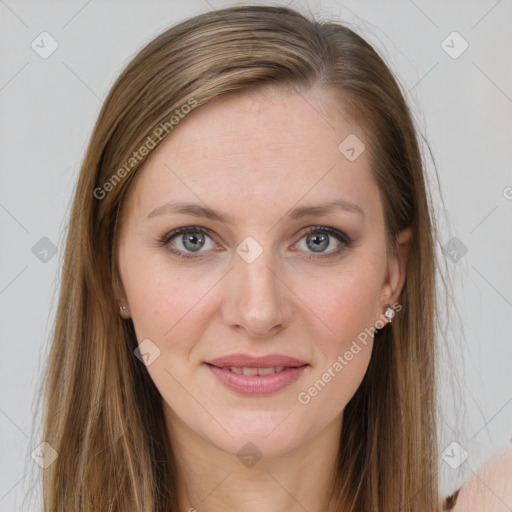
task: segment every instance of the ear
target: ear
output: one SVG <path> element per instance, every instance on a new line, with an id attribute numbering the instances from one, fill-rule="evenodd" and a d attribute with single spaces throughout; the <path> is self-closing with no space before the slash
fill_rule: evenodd
<path id="1" fill-rule="evenodd" d="M 112 287 L 115 300 L 115 307 L 117 312 L 125 319 L 131 318 L 130 317 L 129 309 L 123 285 L 117 269 L 115 269 L 113 274 L 112 281 Z"/>
<path id="2" fill-rule="evenodd" d="M 382 311 L 388 306 L 394 304 L 398 300 L 405 282 L 407 264 L 412 238 L 412 232 L 411 228 L 407 228 L 398 233 L 396 243 L 394 254 L 392 254 L 389 261 L 387 274 L 383 283 L 381 295 L 381 300 L 379 305 Z"/>

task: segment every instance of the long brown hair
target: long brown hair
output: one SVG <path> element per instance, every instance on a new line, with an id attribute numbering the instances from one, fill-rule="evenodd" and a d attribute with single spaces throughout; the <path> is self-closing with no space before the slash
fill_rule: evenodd
<path id="1" fill-rule="evenodd" d="M 57 451 L 58 457 L 43 473 L 44 512 L 142 511 L 147 512 L 178 511 L 177 476 L 171 442 L 167 437 L 160 395 L 144 367 L 133 354 L 137 344 L 132 322 L 120 319 L 112 288 L 117 275 L 116 252 L 117 221 L 126 193 L 148 155 L 174 130 L 172 117 L 180 118 L 187 109 L 198 108 L 223 94 L 261 86 L 291 87 L 300 92 L 317 86 L 342 103 L 344 111 L 363 127 L 369 139 L 371 170 L 381 193 L 390 255 L 399 231 L 410 226 L 413 234 L 404 287 L 399 299 L 402 310 L 392 324 L 378 333 L 369 367 L 361 385 L 344 410 L 340 449 L 332 490 L 337 511 L 378 512 L 431 512 L 439 510 L 435 392 L 435 335 L 436 311 L 434 229 L 430 214 L 422 160 L 414 124 L 399 85 L 382 59 L 366 41 L 342 24 L 315 21 L 287 7 L 239 6 L 198 15 L 163 32 L 138 53 L 118 78 L 101 108 L 81 169 L 72 208 L 63 265 L 60 295 L 49 359 L 45 374 L 43 439 Z"/>

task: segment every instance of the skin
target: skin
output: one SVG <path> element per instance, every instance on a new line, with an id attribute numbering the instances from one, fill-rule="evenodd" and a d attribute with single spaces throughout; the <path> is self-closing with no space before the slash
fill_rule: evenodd
<path id="1" fill-rule="evenodd" d="M 359 334 L 379 321 L 387 307 L 397 301 L 403 286 L 410 231 L 401 232 L 397 253 L 386 261 L 384 218 L 378 188 L 370 173 L 369 151 L 365 151 L 354 161 L 349 161 L 337 148 L 350 133 L 365 141 L 365 133 L 333 108 L 331 93 L 312 88 L 308 93 L 270 89 L 227 96 L 192 111 L 150 157 L 132 185 L 122 217 L 118 254 L 120 281 L 115 284 L 116 295 L 127 308 L 122 316 L 133 319 L 138 342 L 148 338 L 160 349 L 160 355 L 146 368 L 163 398 L 166 423 L 177 457 L 182 509 L 202 512 L 231 510 L 260 511 L 331 510 L 326 498 L 339 446 L 343 409 L 359 386 L 367 368 L 373 344 L 372 337 L 336 376 L 306 405 L 299 403 L 298 394 L 309 389 L 350 347 Z M 290 355 L 311 365 L 298 381 L 272 396 L 244 397 L 224 387 L 203 363 L 213 358 L 234 353 Z M 198 258 L 180 259 L 169 251 L 168 247 L 195 255 L 180 242 L 180 234 L 165 246 L 158 241 L 175 228 L 198 225 L 210 230 Z M 147 218 L 151 211 L 170 201 L 192 201 L 230 214 L 237 220 L 235 224 L 179 213 L 163 213 Z M 365 216 L 341 210 L 289 220 L 283 217 L 296 206 L 320 205 L 339 197 L 357 204 Z M 331 235 L 323 253 L 316 253 L 304 230 L 310 226 L 330 226 L 348 235 L 354 243 L 336 256 L 327 257 L 344 244 Z M 264 251 L 249 264 L 235 250 L 247 236 L 253 237 Z M 235 454 L 250 441 L 262 457 L 250 468 Z"/>
<path id="2" fill-rule="evenodd" d="M 489 461 L 462 486 L 456 504 L 454 508 L 454 512 L 470 512 L 474 511 L 499 512 L 510 512 L 512 509 L 512 447 L 508 447 Z"/>

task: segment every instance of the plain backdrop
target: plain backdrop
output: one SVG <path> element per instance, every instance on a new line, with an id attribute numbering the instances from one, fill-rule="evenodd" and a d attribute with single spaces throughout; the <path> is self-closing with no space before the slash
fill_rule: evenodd
<path id="1" fill-rule="evenodd" d="M 440 380 L 443 405 L 440 446 L 441 482 L 444 493 L 453 489 L 510 442 L 512 435 L 512 172 L 512 50 L 512 0 L 450 1 L 312 1 L 306 2 L 272 2 L 312 13 L 319 18 L 344 22 L 376 46 L 399 79 L 420 129 L 432 149 L 433 160 L 425 153 L 433 203 L 442 212 L 439 251 L 449 279 L 455 306 L 446 306 L 447 318 L 455 319 L 442 337 L 443 364 Z M 0 0 L 0 35 L 2 54 L 0 73 L 1 184 L 0 189 L 1 260 L 0 283 L 1 333 L 0 434 L 0 511 L 21 510 L 22 499 L 40 470 L 30 455 L 41 441 L 31 425 L 41 426 L 33 406 L 48 348 L 48 339 L 56 303 L 64 236 L 72 193 L 91 130 L 107 92 L 124 66 L 143 45 L 174 23 L 207 10 L 235 5 L 235 2 L 210 0 L 164 1 L 28 1 Z"/>

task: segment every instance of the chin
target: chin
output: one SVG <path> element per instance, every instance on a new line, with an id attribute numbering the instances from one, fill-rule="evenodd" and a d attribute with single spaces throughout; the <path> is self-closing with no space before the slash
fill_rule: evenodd
<path id="1" fill-rule="evenodd" d="M 209 442 L 216 445 L 219 449 L 234 455 L 239 455 L 239 451 L 244 449 L 257 451 L 267 458 L 279 456 L 292 450 L 303 443 L 307 435 L 307 425 L 303 421 L 298 423 L 297 418 L 293 418 L 294 413 L 289 410 L 276 412 L 262 411 L 253 411 L 239 414 L 230 421 L 220 419 L 221 424 L 225 427 L 226 431 L 222 429 L 216 429 L 214 437 L 210 429 L 206 431 Z"/>
<path id="2" fill-rule="evenodd" d="M 209 441 L 211 442 L 218 441 L 214 443 L 218 449 L 237 457 L 243 462 L 252 457 L 255 460 L 263 457 L 267 459 L 281 456 L 291 451 L 299 446 L 301 442 L 290 439 L 284 439 L 279 437 L 273 438 L 271 436 L 265 437 L 266 434 L 256 435 L 245 434 L 231 438 L 227 436 L 222 439 Z"/>

